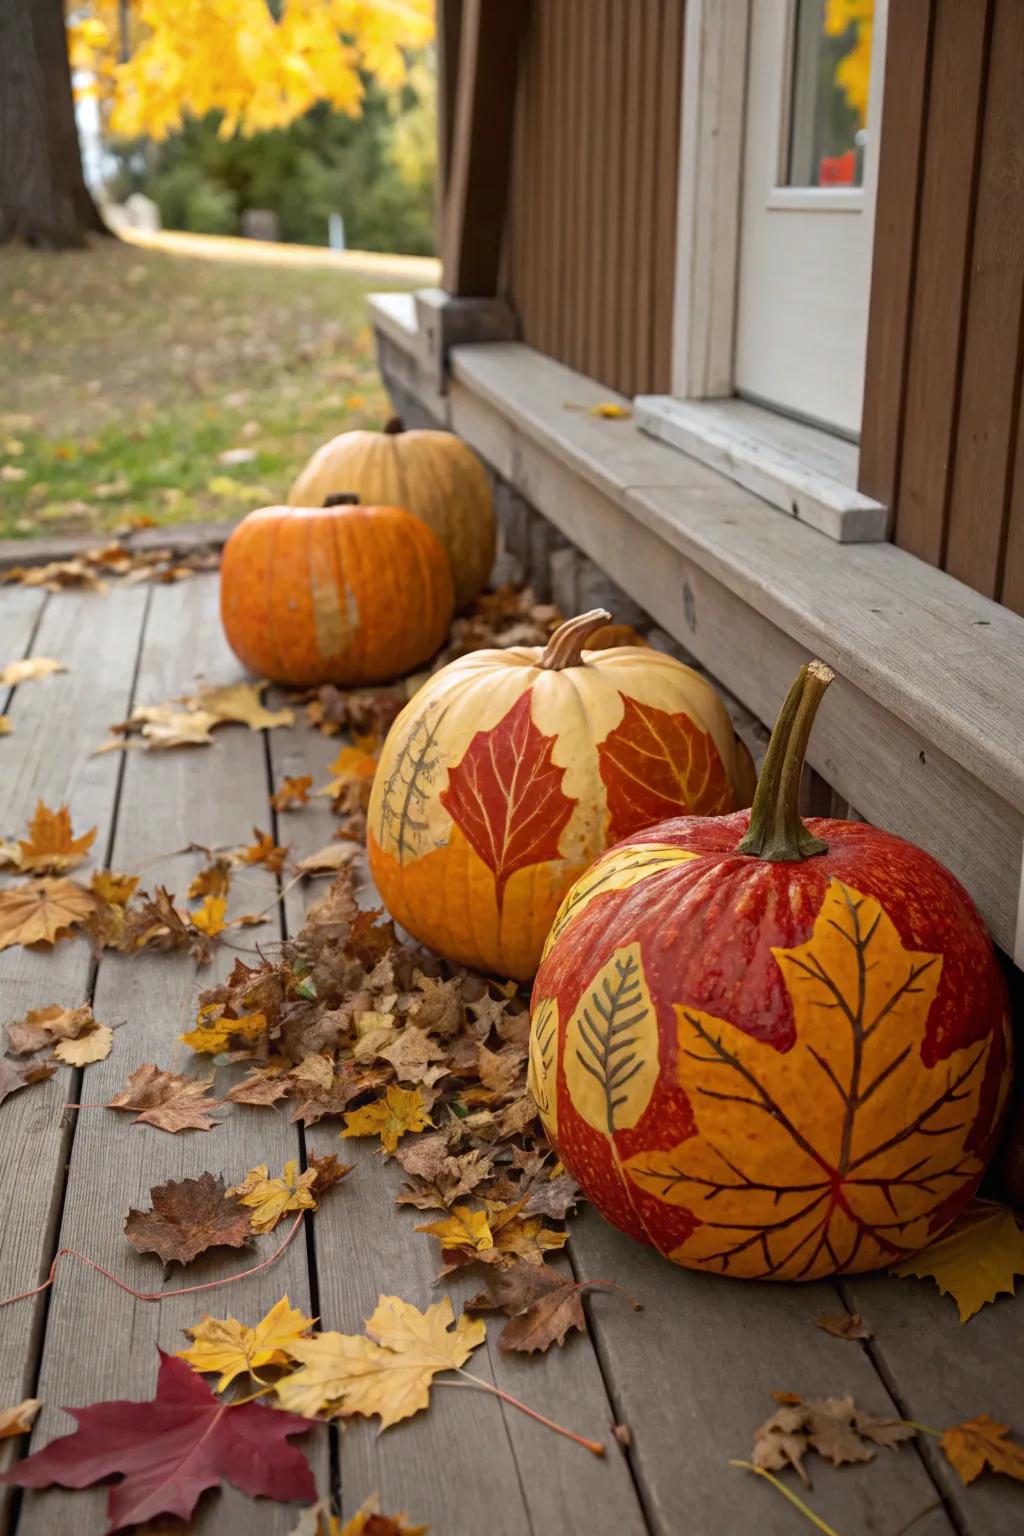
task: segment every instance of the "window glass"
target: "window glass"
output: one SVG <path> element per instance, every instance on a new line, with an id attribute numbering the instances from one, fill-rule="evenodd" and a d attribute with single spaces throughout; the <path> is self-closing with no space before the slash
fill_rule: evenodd
<path id="1" fill-rule="evenodd" d="M 872 42 L 874 0 L 796 0 L 788 145 L 785 184 L 796 187 L 860 187 L 863 183 Z"/>

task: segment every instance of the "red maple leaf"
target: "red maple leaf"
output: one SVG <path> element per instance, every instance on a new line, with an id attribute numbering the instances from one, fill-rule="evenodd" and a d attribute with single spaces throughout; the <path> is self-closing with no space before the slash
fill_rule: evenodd
<path id="1" fill-rule="evenodd" d="M 110 1489 L 108 1499 L 109 1533 L 165 1514 L 189 1518 L 201 1493 L 224 1478 L 246 1493 L 283 1501 L 315 1501 L 315 1482 L 304 1454 L 287 1443 L 289 1437 L 307 1430 L 315 1421 L 250 1402 L 233 1406 L 218 1399 L 207 1384 L 182 1361 L 161 1352 L 156 1396 L 149 1402 L 117 1400 L 69 1410 L 80 1427 L 22 1461 L 0 1479 L 33 1489 L 57 1485 L 79 1489 L 120 1472 L 124 1479 Z"/>
<path id="2" fill-rule="evenodd" d="M 552 737 L 545 736 L 531 720 L 531 690 L 526 691 L 492 730 L 476 732 L 459 763 L 449 770 L 448 787 L 441 793 L 441 803 L 495 877 L 497 903 L 500 910 L 507 881 L 516 870 L 559 856 L 559 840 L 577 802 L 562 792 L 563 769 L 552 763 Z"/>
<path id="3" fill-rule="evenodd" d="M 700 729 L 686 713 L 669 713 L 622 694 L 624 713 L 621 722 L 598 746 L 599 769 L 607 794 L 610 840 L 615 841 L 663 819 L 681 814 L 717 815 L 734 809 L 734 795 L 712 735 Z"/>

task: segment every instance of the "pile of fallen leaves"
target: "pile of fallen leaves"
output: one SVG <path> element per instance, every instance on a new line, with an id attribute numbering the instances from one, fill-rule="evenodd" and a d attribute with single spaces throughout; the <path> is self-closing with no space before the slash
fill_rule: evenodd
<path id="1" fill-rule="evenodd" d="M 54 592 L 65 590 L 85 590 L 103 593 L 108 589 L 108 580 L 113 578 L 119 586 L 134 586 L 143 583 L 171 584 L 201 572 L 217 569 L 220 562 L 219 550 L 213 546 L 179 554 L 172 548 L 133 548 L 117 540 L 106 545 L 87 550 L 78 555 L 33 566 L 16 566 L 0 571 L 0 584 L 40 588 Z"/>

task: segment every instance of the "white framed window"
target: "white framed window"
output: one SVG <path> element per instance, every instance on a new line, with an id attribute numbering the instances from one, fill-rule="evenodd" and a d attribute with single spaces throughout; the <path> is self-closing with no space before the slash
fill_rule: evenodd
<path id="1" fill-rule="evenodd" d="M 884 60 L 886 0 L 689 0 L 686 13 L 672 397 L 639 397 L 639 424 L 747 484 L 782 508 L 845 541 L 886 537 L 887 509 L 856 492 L 857 448 L 862 408 Z"/>

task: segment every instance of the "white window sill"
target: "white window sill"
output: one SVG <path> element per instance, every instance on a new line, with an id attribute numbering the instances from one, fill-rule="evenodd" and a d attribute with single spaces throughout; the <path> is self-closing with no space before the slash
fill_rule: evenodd
<path id="1" fill-rule="evenodd" d="M 888 508 L 856 490 L 858 453 L 854 445 L 823 430 L 790 419 L 768 409 L 736 398 L 716 400 L 682 400 L 669 396 L 637 396 L 634 405 L 637 426 L 660 441 L 682 451 L 758 495 L 773 506 L 841 543 L 866 543 L 886 540 L 889 529 Z"/>

